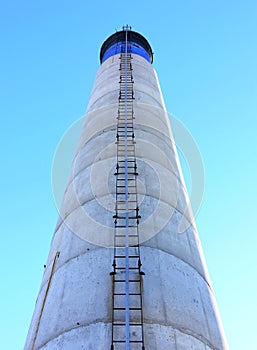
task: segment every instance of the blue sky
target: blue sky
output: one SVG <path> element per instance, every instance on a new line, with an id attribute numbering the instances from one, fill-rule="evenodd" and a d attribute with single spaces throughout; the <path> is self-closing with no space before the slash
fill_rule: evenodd
<path id="1" fill-rule="evenodd" d="M 200 235 L 228 341 L 232 350 L 253 349 L 255 345 L 257 268 L 256 263 L 256 245 L 257 171 L 256 158 L 257 140 L 256 136 L 257 124 L 257 39 L 257 1 L 208 1 L 198 0 L 176 1 L 170 0 L 156 2 L 141 0 L 126 2 L 116 0 L 91 2 L 76 0 L 1 1 L 0 16 L 1 78 L 0 82 L 2 131 L 1 136 L 1 194 L 2 234 L 0 307 L 1 311 L 1 328 L 0 349 L 22 349 L 31 318 L 57 216 L 51 188 L 51 166 L 57 144 L 69 126 L 84 114 L 99 62 L 99 52 L 102 42 L 117 29 L 128 23 L 137 31 L 146 36 L 154 49 L 154 66 L 157 71 L 168 111 L 181 120 L 190 131 L 199 147 L 205 165 L 205 195 L 197 220 Z"/>

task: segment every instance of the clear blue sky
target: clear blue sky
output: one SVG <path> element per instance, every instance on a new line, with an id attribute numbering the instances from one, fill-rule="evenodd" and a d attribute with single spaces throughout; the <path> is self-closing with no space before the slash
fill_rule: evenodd
<path id="1" fill-rule="evenodd" d="M 178 117 L 188 128 L 199 146 L 205 165 L 205 194 L 201 210 L 197 217 L 198 227 L 228 341 L 232 350 L 247 350 L 256 348 L 257 301 L 256 251 L 257 167 L 256 163 L 257 133 L 257 2 L 248 0 L 207 1 L 199 0 L 176 1 L 172 0 L 160 1 L 131 0 L 127 2 L 121 1 L 50 0 L 24 1 L 1 1 L 0 15 L 1 123 L 1 226 L 2 230 L 0 307 L 1 313 L 1 328 L 0 348 L 8 350 L 22 349 L 31 318 L 52 236 L 57 218 L 51 187 L 51 166 L 55 149 L 62 135 L 70 125 L 84 114 L 99 62 L 99 50 L 103 41 L 118 28 L 127 23 L 147 37 L 155 52 L 154 65 L 158 73 L 168 111 Z"/>

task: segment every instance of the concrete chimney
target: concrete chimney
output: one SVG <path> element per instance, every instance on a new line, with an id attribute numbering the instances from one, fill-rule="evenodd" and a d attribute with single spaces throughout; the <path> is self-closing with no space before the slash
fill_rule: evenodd
<path id="1" fill-rule="evenodd" d="M 97 73 L 80 138 L 53 238 L 45 270 L 24 350 L 84 349 L 89 350 L 215 350 L 228 350 L 221 325 L 213 291 L 206 267 L 198 234 L 190 208 L 188 197 L 180 167 L 176 149 L 157 76 L 152 64 L 153 58 L 152 50 L 148 42 L 143 36 L 127 27 L 111 36 L 102 44 L 100 56 L 101 64 Z"/>

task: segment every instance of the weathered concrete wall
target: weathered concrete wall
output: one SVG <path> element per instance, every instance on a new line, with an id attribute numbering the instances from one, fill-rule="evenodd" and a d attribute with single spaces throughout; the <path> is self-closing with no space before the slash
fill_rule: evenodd
<path id="1" fill-rule="evenodd" d="M 37 349 L 51 350 L 56 349 L 84 349 L 105 350 L 110 348 L 111 338 L 111 279 L 110 275 L 113 252 L 111 248 L 113 240 L 113 218 L 115 203 L 115 180 L 113 175 L 116 162 L 116 130 L 119 89 L 119 54 L 105 61 L 99 69 L 88 106 L 87 113 L 70 177 L 64 197 L 60 215 L 52 242 L 47 264 L 25 347 L 26 350 Z M 227 349 L 212 289 L 206 268 L 198 236 L 192 216 L 186 209 L 188 201 L 187 194 L 181 174 L 177 156 L 156 74 L 151 64 L 141 57 L 134 54 L 133 59 L 135 135 L 138 164 L 138 188 L 141 220 L 139 227 L 141 246 L 141 256 L 145 275 L 143 279 L 143 295 L 145 346 L 147 350 L 190 350 Z"/>

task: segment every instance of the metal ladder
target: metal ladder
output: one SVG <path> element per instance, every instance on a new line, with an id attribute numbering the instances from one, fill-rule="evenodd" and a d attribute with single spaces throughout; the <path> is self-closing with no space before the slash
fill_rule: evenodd
<path id="1" fill-rule="evenodd" d="M 120 55 L 120 87 L 116 142 L 117 144 L 116 185 L 116 203 L 114 219 L 114 247 L 113 270 L 111 273 L 113 282 L 112 301 L 112 339 L 111 350 L 144 350 L 142 295 L 142 277 L 144 274 L 141 270 L 139 239 L 138 227 L 140 218 L 139 211 L 137 193 L 137 166 L 135 154 L 135 140 L 133 122 L 134 117 L 133 112 L 133 82 L 131 56 L 130 49 L 127 38 L 128 27 L 124 28 L 126 36 L 126 40 L 124 50 Z"/>

